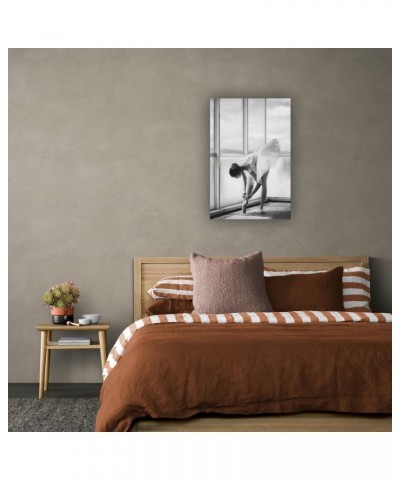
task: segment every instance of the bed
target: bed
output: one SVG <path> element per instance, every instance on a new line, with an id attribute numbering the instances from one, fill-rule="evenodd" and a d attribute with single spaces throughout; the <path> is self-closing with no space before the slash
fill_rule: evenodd
<path id="1" fill-rule="evenodd" d="M 161 278 L 177 275 L 190 275 L 189 257 L 152 257 L 134 259 L 134 323 L 126 328 L 110 352 L 101 393 L 101 406 L 97 416 L 96 430 L 101 431 L 391 431 L 391 317 L 387 314 L 330 313 L 320 314 L 326 320 L 305 322 L 305 314 L 266 314 L 251 312 L 236 314 L 225 314 L 222 325 L 219 318 L 183 314 L 146 317 L 146 311 L 153 301 L 147 292 Z M 368 267 L 368 257 L 278 257 L 264 259 L 264 267 L 279 270 L 314 271 L 329 270 L 335 267 Z M 296 324 L 288 326 L 287 317 L 293 318 L 300 318 Z"/>

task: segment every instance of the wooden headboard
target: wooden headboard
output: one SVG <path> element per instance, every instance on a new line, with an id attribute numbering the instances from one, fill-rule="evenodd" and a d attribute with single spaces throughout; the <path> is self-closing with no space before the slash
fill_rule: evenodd
<path id="1" fill-rule="evenodd" d="M 145 313 L 146 308 L 154 301 L 147 292 L 156 282 L 166 276 L 181 275 L 187 275 L 191 273 L 189 257 L 138 257 L 134 259 L 134 321 L 146 316 Z M 272 268 L 286 270 L 327 270 L 339 266 L 347 268 L 358 266 L 369 267 L 369 259 L 367 256 L 357 257 L 340 257 L 328 256 L 326 257 L 264 257 L 264 266 Z M 220 257 L 223 258 L 234 258 L 232 257 Z"/>

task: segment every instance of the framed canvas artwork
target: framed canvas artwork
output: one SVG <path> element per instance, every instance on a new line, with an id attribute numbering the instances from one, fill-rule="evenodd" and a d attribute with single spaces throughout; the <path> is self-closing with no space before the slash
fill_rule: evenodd
<path id="1" fill-rule="evenodd" d="M 245 220 L 261 220 L 290 219 L 291 215 L 291 100 L 287 98 L 212 98 L 210 102 L 210 219 Z"/>

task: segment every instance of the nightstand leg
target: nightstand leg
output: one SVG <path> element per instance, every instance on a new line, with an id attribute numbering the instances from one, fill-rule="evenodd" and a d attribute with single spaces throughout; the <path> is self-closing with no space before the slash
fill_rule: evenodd
<path id="1" fill-rule="evenodd" d="M 99 331 L 99 336 L 100 350 L 101 360 L 102 370 L 104 369 L 106 361 L 106 357 L 107 353 L 106 354 L 107 349 L 106 338 L 106 332 L 104 331 Z"/>
<path id="2" fill-rule="evenodd" d="M 46 344 L 47 334 L 44 330 L 41 333 L 41 339 L 40 360 L 40 367 L 39 388 L 39 399 L 43 398 L 44 380 L 45 371 L 46 351 Z"/>
<path id="3" fill-rule="evenodd" d="M 48 390 L 49 381 L 50 363 L 51 355 L 51 351 L 50 349 L 46 349 L 45 368 L 44 388 L 44 392 Z M 48 330 L 47 335 L 46 346 L 52 339 L 52 332 Z"/>

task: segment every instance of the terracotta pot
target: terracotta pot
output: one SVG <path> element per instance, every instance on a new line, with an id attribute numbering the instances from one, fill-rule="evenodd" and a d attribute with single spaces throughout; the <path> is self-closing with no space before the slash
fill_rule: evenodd
<path id="1" fill-rule="evenodd" d="M 74 307 L 51 307 L 52 323 L 55 324 L 65 324 L 69 321 L 74 321 Z"/>
<path id="2" fill-rule="evenodd" d="M 74 307 L 51 307 L 51 314 L 54 315 L 73 315 L 74 313 Z"/>

